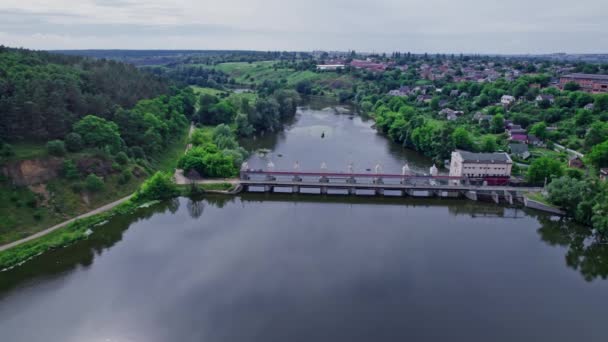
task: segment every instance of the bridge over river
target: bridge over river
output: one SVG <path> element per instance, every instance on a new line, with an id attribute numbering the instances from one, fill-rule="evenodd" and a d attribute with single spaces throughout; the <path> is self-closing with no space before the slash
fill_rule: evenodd
<path id="1" fill-rule="evenodd" d="M 329 172 L 271 171 L 244 169 L 240 171 L 240 181 L 241 191 L 294 193 L 359 195 L 430 197 L 454 198 L 463 197 L 474 200 L 481 198 L 488 198 L 499 204 L 501 200 L 511 204 L 517 201 L 523 202 L 523 195 L 528 192 L 539 192 L 543 189 L 539 187 L 526 187 L 509 185 L 508 181 L 499 183 L 505 179 L 486 178 L 485 181 L 463 177 L 454 177 L 443 175 L 388 174 L 380 173 L 353 173 Z M 488 183 L 494 184 L 498 183 L 502 185 L 488 185 Z"/>

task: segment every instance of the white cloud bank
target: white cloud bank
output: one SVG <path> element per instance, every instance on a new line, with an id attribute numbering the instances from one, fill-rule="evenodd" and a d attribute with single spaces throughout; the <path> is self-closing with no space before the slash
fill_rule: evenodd
<path id="1" fill-rule="evenodd" d="M 501 1 L 483 0 L 366 0 L 220 0 L 173 0 L 169 2 L 164 0 L 0 0 L 0 44 L 41 49 L 111 48 L 150 49 L 247 49 L 270 50 L 354 49 L 360 51 L 387 51 L 491 53 L 608 52 L 608 0 L 505 0 Z"/>

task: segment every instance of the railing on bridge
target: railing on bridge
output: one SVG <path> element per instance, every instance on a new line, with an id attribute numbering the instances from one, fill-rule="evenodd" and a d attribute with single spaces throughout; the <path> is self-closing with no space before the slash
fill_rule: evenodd
<path id="1" fill-rule="evenodd" d="M 381 184 L 387 179 L 399 180 L 403 184 L 408 183 L 427 182 L 431 184 L 435 183 L 440 184 L 465 185 L 475 184 L 482 185 L 509 185 L 510 178 L 506 177 L 488 177 L 478 178 L 460 177 L 445 175 L 387 174 L 389 173 L 356 173 L 334 172 L 286 171 L 269 171 L 263 170 L 243 169 L 240 174 L 241 180 L 250 180 L 252 176 L 261 176 L 268 181 L 276 181 L 278 177 L 288 177 L 295 182 L 302 182 L 304 178 L 318 178 L 319 183 L 329 183 L 331 179 L 338 180 L 343 180 L 347 183 L 357 183 L 357 179 L 371 179 L 374 184 Z"/>

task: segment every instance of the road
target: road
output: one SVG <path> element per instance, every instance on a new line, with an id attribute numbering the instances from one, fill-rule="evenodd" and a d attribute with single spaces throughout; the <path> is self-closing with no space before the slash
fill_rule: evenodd
<path id="1" fill-rule="evenodd" d="M 81 215 L 68 220 L 44 230 L 27 237 L 23 239 L 19 240 L 0 246 L 0 252 L 4 251 L 27 242 L 31 241 L 44 236 L 52 232 L 62 228 L 75 221 L 81 219 L 89 217 L 109 210 L 123 203 L 132 197 L 134 195 L 130 195 L 125 197 Z"/>

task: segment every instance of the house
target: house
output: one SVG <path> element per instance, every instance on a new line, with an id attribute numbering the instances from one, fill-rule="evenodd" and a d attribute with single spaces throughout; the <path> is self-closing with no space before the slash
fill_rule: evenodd
<path id="1" fill-rule="evenodd" d="M 536 136 L 532 134 L 528 134 L 528 144 L 530 144 L 534 146 L 540 147 L 544 146 L 544 144 L 542 140 Z"/>
<path id="2" fill-rule="evenodd" d="M 334 71 L 340 69 L 342 69 L 346 66 L 342 64 L 323 64 L 321 65 L 317 65 L 316 68 L 317 70 L 324 71 Z"/>
<path id="3" fill-rule="evenodd" d="M 584 164 L 581 158 L 577 156 L 574 156 L 569 159 L 568 166 L 571 168 L 575 168 L 582 169 L 584 168 Z"/>
<path id="4" fill-rule="evenodd" d="M 523 143 L 512 143 L 508 145 L 511 152 L 511 154 L 520 158 L 524 159 L 524 160 L 529 158 L 530 157 L 530 153 L 528 147 L 528 145 Z"/>
<path id="5" fill-rule="evenodd" d="M 522 143 L 527 144 L 528 142 L 528 135 L 524 133 L 517 133 L 513 134 L 510 134 L 509 141 Z"/>
<path id="6" fill-rule="evenodd" d="M 590 103 L 584 106 L 585 111 L 586 110 L 588 110 L 592 111 L 594 108 L 594 104 L 592 103 Z"/>
<path id="7" fill-rule="evenodd" d="M 398 89 L 393 90 L 389 91 L 389 95 L 392 96 L 410 96 L 408 95 L 412 92 L 411 91 L 410 87 L 404 86 L 403 86 Z"/>
<path id="8" fill-rule="evenodd" d="M 478 112 L 473 116 L 473 120 L 478 122 L 478 124 L 482 124 L 485 121 L 489 122 L 492 120 L 493 116 L 484 114 L 482 112 Z"/>
<path id="9" fill-rule="evenodd" d="M 450 97 L 458 97 L 459 95 L 459 91 L 457 90 L 452 90 L 450 93 Z"/>
<path id="10" fill-rule="evenodd" d="M 608 179 L 608 168 L 602 168 L 600 171 L 600 179 L 603 181 L 607 181 Z"/>
<path id="11" fill-rule="evenodd" d="M 432 99 L 432 96 L 428 95 L 419 95 L 416 100 L 419 103 L 430 103 Z"/>
<path id="12" fill-rule="evenodd" d="M 504 106 L 509 106 L 515 102 L 516 100 L 514 96 L 508 95 L 503 95 L 501 99 L 501 104 Z"/>
<path id="13" fill-rule="evenodd" d="M 539 102 L 546 101 L 552 104 L 554 103 L 555 99 L 553 95 L 547 94 L 540 94 L 536 97 L 536 101 L 537 103 Z"/>
<path id="14" fill-rule="evenodd" d="M 565 75 L 560 78 L 560 88 L 563 89 L 566 84 L 572 82 L 578 84 L 582 90 L 593 93 L 608 93 L 608 75 L 575 73 L 571 74 Z"/>
<path id="15" fill-rule="evenodd" d="M 475 153 L 464 151 L 456 151 L 451 154 L 450 171 L 449 176 L 454 177 L 489 178 L 510 178 L 512 167 L 512 160 L 507 153 Z"/>
<path id="16" fill-rule="evenodd" d="M 456 111 L 449 108 L 445 108 L 439 112 L 439 115 L 446 118 L 449 121 L 455 120 L 459 117 L 465 114 L 464 113 L 463 111 Z"/>

